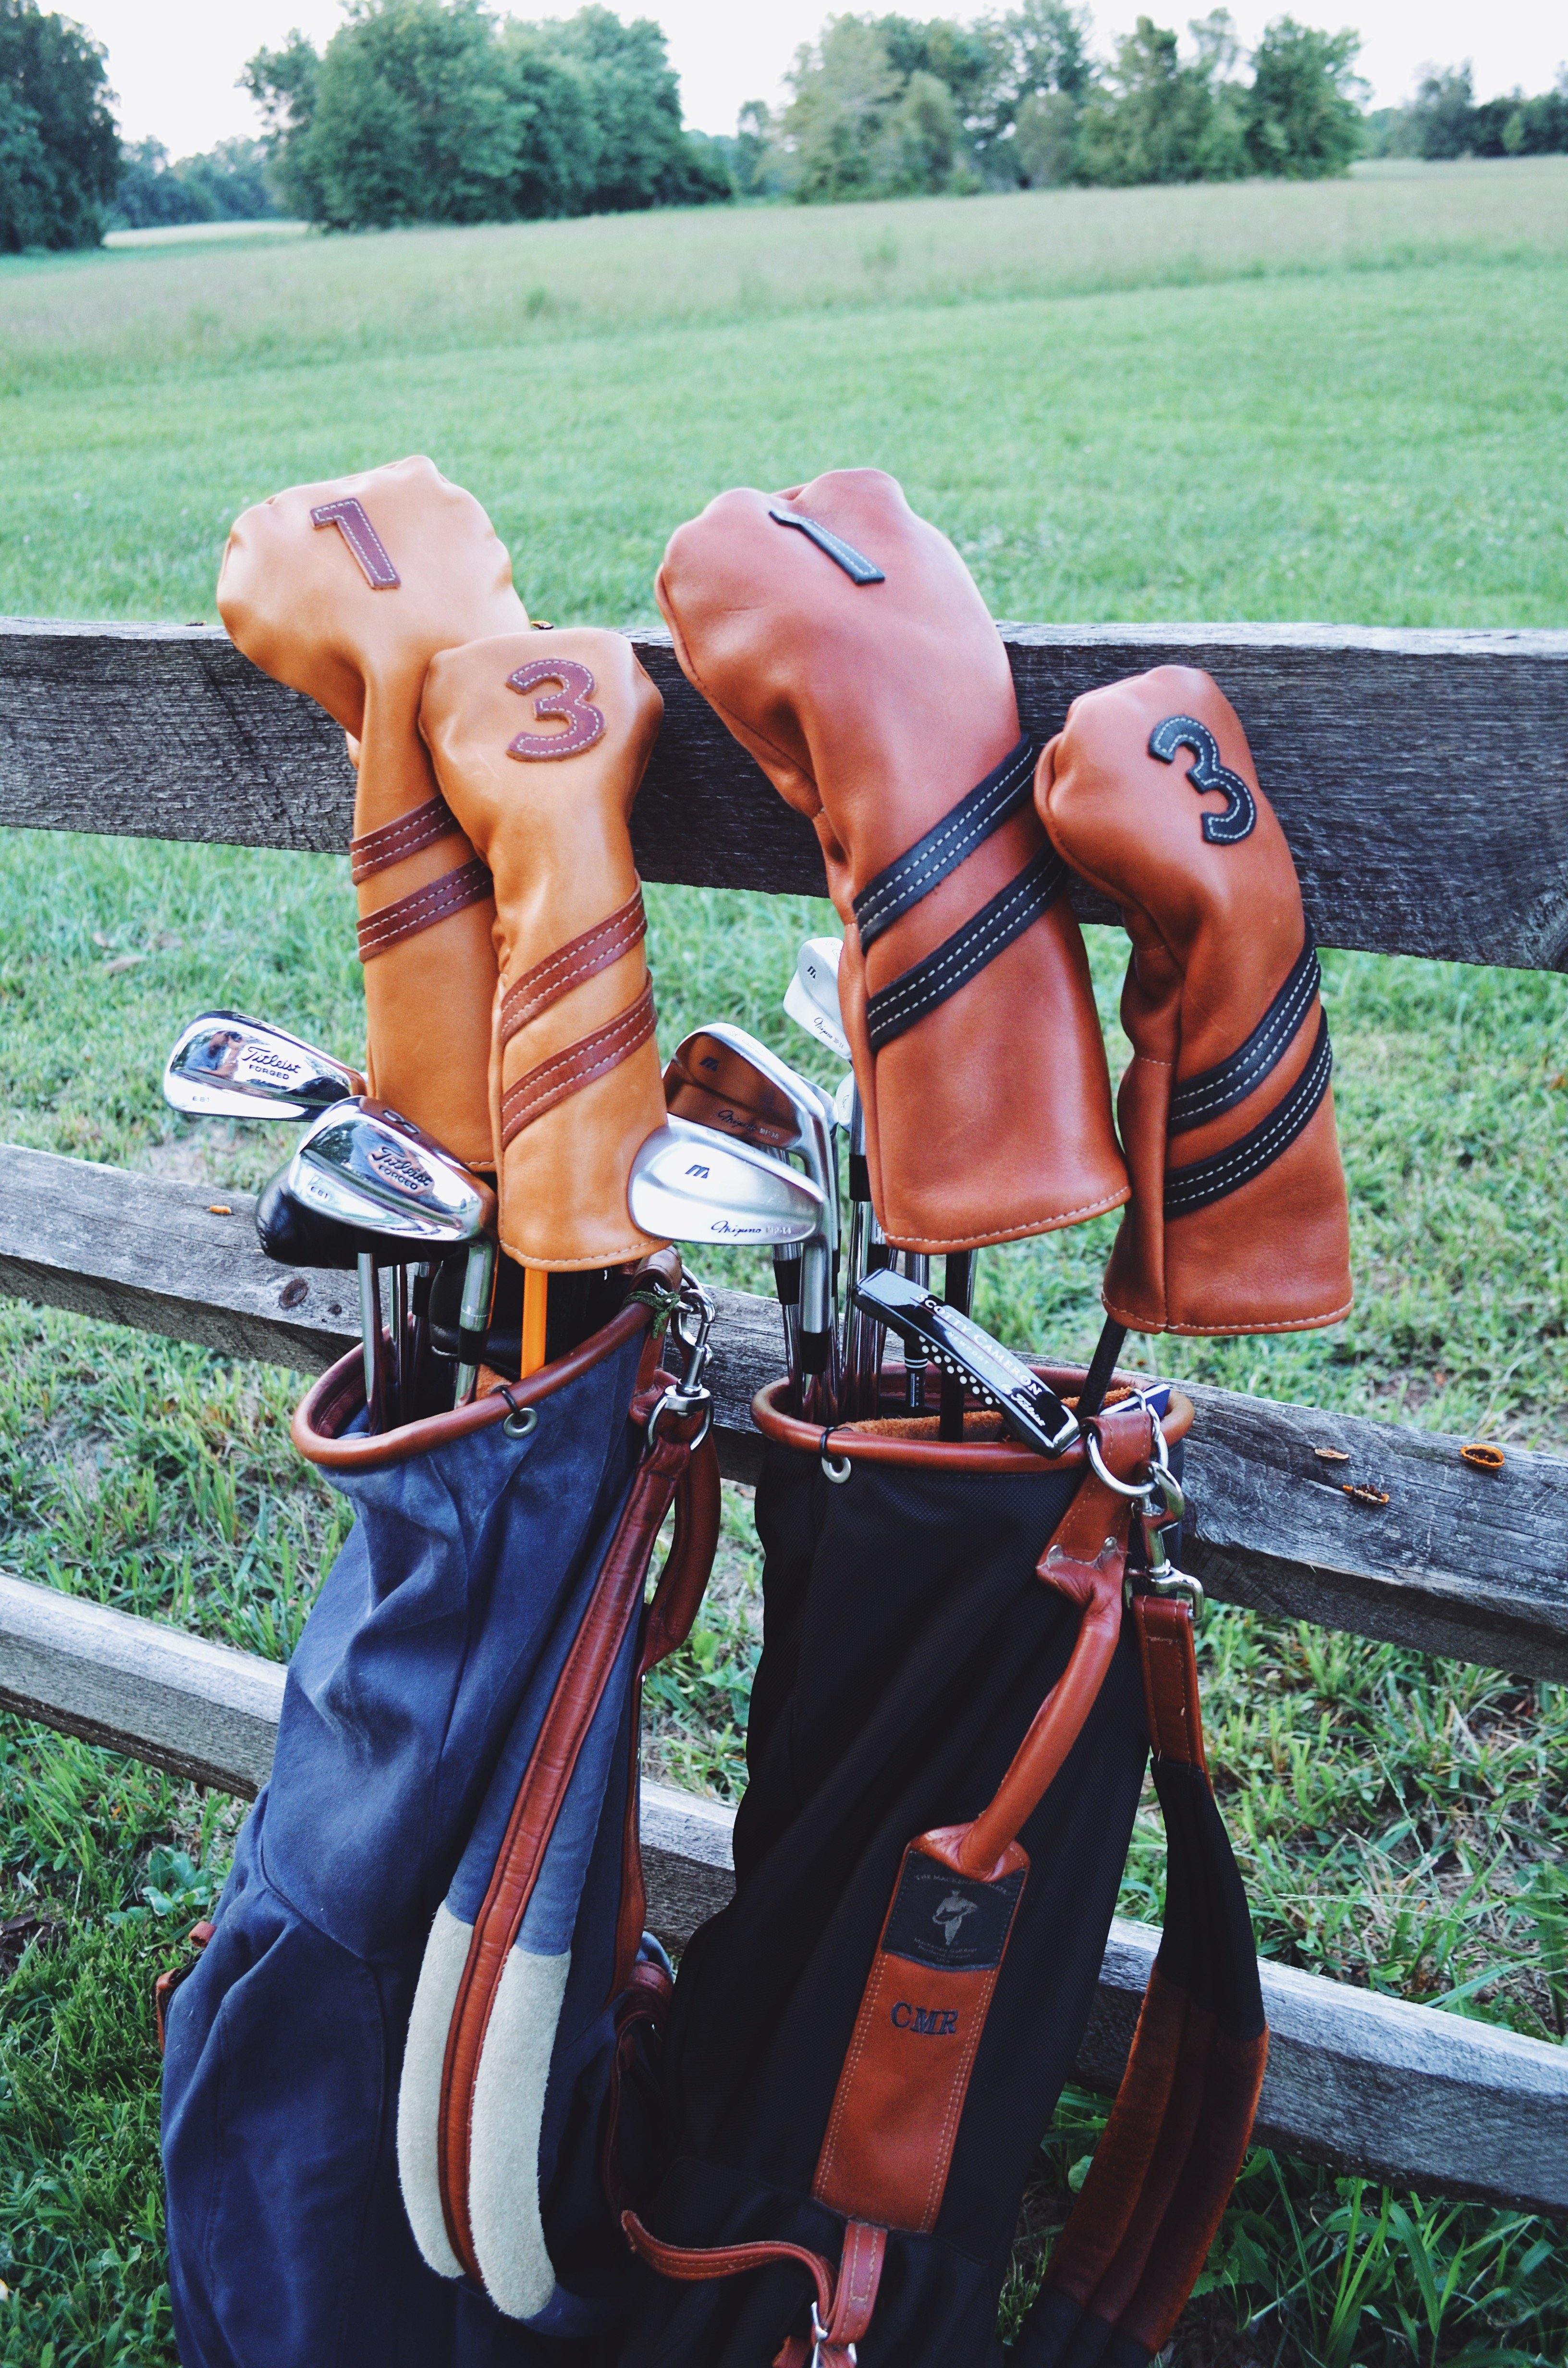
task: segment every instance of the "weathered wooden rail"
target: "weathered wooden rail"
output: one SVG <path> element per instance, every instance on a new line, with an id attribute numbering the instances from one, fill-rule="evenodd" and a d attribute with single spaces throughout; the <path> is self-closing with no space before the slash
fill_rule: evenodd
<path id="1" fill-rule="evenodd" d="M 1393 632 L 1262 627 L 1006 628 L 1027 730 L 1054 730 L 1075 692 L 1166 659 L 1208 666 L 1238 706 L 1292 846 L 1320 944 L 1522 967 L 1568 969 L 1568 632 Z M 1568 1461 L 1512 1452 L 1496 1479 L 1460 1463 L 1458 1440 L 1200 1388 L 1190 1454 L 1199 1574 L 1221 1599 L 1536 1677 L 1568 1677 Z M 347 839 L 352 780 L 338 736 L 316 709 L 258 676 L 210 629 L 51 624 L 0 621 L 0 824 L 323 851 Z M 1301 2153 L 1421 2189 L 1568 2211 L 1568 2050 L 1283 1968 L 1265 1969 L 1274 2044 L 1259 2135 Z M 289 1274 L 260 1257 L 242 1197 L 221 1217 L 194 1188 L 0 1146 L 0 1291 L 311 1372 L 340 1355 L 355 1336 L 341 1278 Z M 247 1796 L 269 1764 L 283 1674 L 272 1665 L 19 1581 L 0 1578 L 0 1704 Z M 784 893 L 823 889 L 817 845 L 683 681 L 663 634 L 632 636 L 666 699 L 665 726 L 636 814 L 639 857 L 645 877 Z M 724 1898 L 730 1879 L 727 1813 L 652 1784 L 644 1793 L 654 1920 L 676 1941 Z M 749 1397 L 777 1360 L 776 1315 L 768 1302 L 725 1292 L 716 1338 L 722 1462 L 733 1478 L 756 1472 Z M 1094 2086 L 1115 2085 L 1157 1934 L 1117 1924 L 1078 2070 Z M 1346 1478 L 1388 1497 L 1379 1508 L 1346 1497 Z"/>

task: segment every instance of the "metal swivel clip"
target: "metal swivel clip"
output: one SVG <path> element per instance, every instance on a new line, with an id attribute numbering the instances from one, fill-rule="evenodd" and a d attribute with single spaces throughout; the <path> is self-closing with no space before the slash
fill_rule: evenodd
<path id="1" fill-rule="evenodd" d="M 714 1300 L 693 1274 L 687 1272 L 682 1275 L 676 1304 L 670 1315 L 669 1332 L 679 1344 L 683 1357 L 680 1376 L 664 1394 L 648 1419 L 647 1439 L 652 1445 L 660 1418 L 666 1411 L 676 1417 L 702 1411 L 702 1425 L 691 1444 L 694 1449 L 705 1440 L 712 1425 L 715 1404 L 704 1380 L 712 1354 L 709 1338 L 715 1316 Z"/>
<path id="2" fill-rule="evenodd" d="M 1123 1594 L 1129 1605 L 1134 1593 L 1141 1590 L 1162 1596 L 1185 1596 L 1195 1627 L 1205 1608 L 1205 1592 L 1199 1579 L 1178 1570 L 1170 1563 L 1165 1534 L 1168 1525 L 1180 1520 L 1186 1510 L 1186 1497 L 1171 1469 L 1162 1424 L 1151 1408 L 1152 1444 L 1149 1468 L 1142 1481 L 1123 1483 L 1107 1466 L 1092 1427 L 1085 1432 L 1088 1462 L 1104 1486 L 1134 1504 L 1142 1544 L 1142 1567 L 1128 1569 Z"/>

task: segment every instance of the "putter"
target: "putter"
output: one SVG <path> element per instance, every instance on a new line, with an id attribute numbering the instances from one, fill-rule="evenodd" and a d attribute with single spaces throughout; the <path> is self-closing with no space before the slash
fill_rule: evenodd
<path id="1" fill-rule="evenodd" d="M 858 1293 L 905 1342 L 907 1357 L 923 1367 L 929 1357 L 967 1383 L 986 1404 L 996 1406 L 1013 1434 L 1042 1454 L 1058 1456 L 1081 1435 L 1078 1418 L 1050 1386 L 1002 1344 L 915 1280 L 889 1269 L 867 1277 Z"/>
<path id="2" fill-rule="evenodd" d="M 344 1099 L 367 1093 L 366 1081 L 355 1069 L 282 1030 L 233 1010 L 216 1010 L 200 1015 L 181 1032 L 166 1064 L 163 1083 L 165 1099 L 185 1115 L 309 1120 Z"/>
<path id="3" fill-rule="evenodd" d="M 739 1245 L 807 1244 L 820 1234 L 824 1222 L 824 1198 L 817 1187 L 778 1158 L 756 1150 L 739 1139 L 722 1139 L 705 1127 L 673 1117 L 643 1144 L 631 1164 L 628 1200 L 632 1221 L 644 1232 L 671 1240 Z"/>
<path id="4" fill-rule="evenodd" d="M 837 1393 L 835 1269 L 838 1243 L 836 1161 L 833 1140 L 835 1120 L 830 1099 L 746 1031 L 727 1023 L 714 1023 L 686 1037 L 665 1071 L 665 1097 L 672 1114 L 728 1132 L 756 1147 L 798 1155 L 822 1199 L 821 1231 L 806 1242 L 801 1267 L 800 1315 L 801 1408 L 807 1419 L 834 1419 Z"/>
<path id="5" fill-rule="evenodd" d="M 380 1244 L 379 1257 L 387 1263 L 427 1262 L 443 1248 L 468 1248 L 460 1322 L 460 1360 L 455 1379 L 454 1404 L 465 1404 L 476 1383 L 495 1278 L 495 1194 L 424 1132 L 380 1102 L 358 1096 L 324 1112 L 302 1139 L 283 1177 L 282 1192 L 310 1210 Z M 382 1359 L 378 1286 L 375 1291 L 376 1316 L 367 1346 L 367 1380 L 384 1399 L 384 1382 L 376 1372 Z M 367 1263 L 374 1266 L 379 1252 L 364 1247 L 358 1250 L 362 1306 L 369 1313 Z"/>

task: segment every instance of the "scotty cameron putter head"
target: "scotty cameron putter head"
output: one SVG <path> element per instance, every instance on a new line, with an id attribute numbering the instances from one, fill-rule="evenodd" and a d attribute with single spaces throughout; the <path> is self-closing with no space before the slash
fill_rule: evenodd
<path id="1" fill-rule="evenodd" d="M 344 1099 L 366 1093 L 366 1082 L 357 1070 L 283 1030 L 233 1010 L 215 1010 L 199 1015 L 181 1032 L 165 1067 L 162 1088 L 168 1103 L 182 1114 L 247 1119 L 310 1119 Z"/>
<path id="2" fill-rule="evenodd" d="M 632 1220 L 642 1231 L 665 1239 L 743 1246 L 802 1243 L 821 1234 L 824 1216 L 824 1197 L 814 1184 L 778 1159 L 738 1140 L 673 1116 L 640 1149 L 631 1166 L 628 1197 Z"/>
<path id="3" fill-rule="evenodd" d="M 987 1404 L 997 1408 L 1013 1435 L 1041 1454 L 1059 1456 L 1080 1437 L 1080 1428 L 1074 1415 L 1039 1376 L 969 1317 L 891 1268 L 869 1273 L 854 1289 L 855 1302 L 879 1323 L 894 1331 L 913 1353 L 933 1361 L 945 1372 L 958 1376 Z"/>

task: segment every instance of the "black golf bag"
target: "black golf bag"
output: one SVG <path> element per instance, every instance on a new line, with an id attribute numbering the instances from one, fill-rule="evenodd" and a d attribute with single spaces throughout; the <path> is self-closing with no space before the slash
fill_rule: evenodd
<path id="1" fill-rule="evenodd" d="M 1092 1439 L 1050 1463 L 1003 1438 L 991 1417 L 969 1415 L 963 1441 L 940 1442 L 933 1422 L 891 1417 L 822 1433 L 785 1416 L 777 1386 L 754 1409 L 769 1443 L 756 1504 L 765 1565 L 765 1645 L 751 1702 L 748 1789 L 735 1826 L 735 1900 L 695 1936 L 680 1966 L 663 2061 L 675 2146 L 656 2193 L 624 2226 L 648 2271 L 619 2368 L 999 2368 L 996 2310 L 1022 2192 L 1087 2020 L 1151 1743 L 1171 1863 L 1164 1941 L 1110 2125 L 1011 2357 L 1019 2368 L 1139 2368 L 1164 2342 L 1199 2269 L 1247 2143 L 1267 2047 L 1248 1913 L 1204 1770 L 1188 1600 L 1161 1575 L 1159 1470 L 1192 1417 L 1179 1394 L 1115 1394 Z"/>

